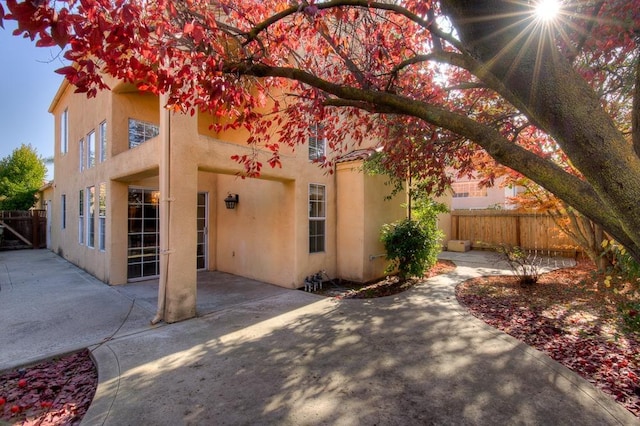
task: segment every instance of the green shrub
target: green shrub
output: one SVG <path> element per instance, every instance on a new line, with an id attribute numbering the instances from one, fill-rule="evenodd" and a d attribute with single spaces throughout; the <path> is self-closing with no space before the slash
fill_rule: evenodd
<path id="1" fill-rule="evenodd" d="M 604 250 L 602 256 L 606 256 L 610 259 L 611 267 L 610 269 L 606 271 L 609 275 L 618 275 L 632 283 L 637 289 L 640 282 L 640 264 L 626 251 L 627 250 L 614 240 L 603 240 L 602 245 Z"/>
<path id="2" fill-rule="evenodd" d="M 429 232 L 422 222 L 405 219 L 394 223 L 382 225 L 381 239 L 387 252 L 387 258 L 392 261 L 385 272 L 389 273 L 397 269 L 401 280 L 405 280 L 409 277 L 414 276 L 420 277 L 436 263 L 439 250 L 439 232 Z"/>
<path id="3" fill-rule="evenodd" d="M 637 302 L 629 302 L 623 303 L 618 306 L 618 309 L 621 314 L 625 327 L 629 332 L 636 333 L 640 334 L 640 302 L 636 301 Z"/>

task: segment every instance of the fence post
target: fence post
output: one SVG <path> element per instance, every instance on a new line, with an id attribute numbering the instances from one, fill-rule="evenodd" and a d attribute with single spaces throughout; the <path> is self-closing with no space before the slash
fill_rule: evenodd
<path id="1" fill-rule="evenodd" d="M 38 249 L 39 247 L 39 226 L 40 222 L 39 220 L 39 216 L 36 211 L 31 211 L 32 223 L 32 248 L 34 249 Z"/>

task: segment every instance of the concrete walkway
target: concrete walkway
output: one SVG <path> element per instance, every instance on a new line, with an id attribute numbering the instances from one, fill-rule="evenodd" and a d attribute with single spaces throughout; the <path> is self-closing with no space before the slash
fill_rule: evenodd
<path id="1" fill-rule="evenodd" d="M 99 371 L 99 388 L 83 425 L 233 425 L 266 424 L 289 425 L 499 425 L 503 424 L 544 425 L 635 425 L 640 421 L 590 384 L 546 356 L 470 316 L 456 302 L 454 291 L 456 283 L 481 274 L 506 273 L 501 263 L 489 253 L 450 254 L 459 266 L 453 273 L 435 277 L 405 293 L 380 299 L 338 301 L 295 291 L 242 303 L 189 321 L 143 330 L 131 325 L 131 331 L 93 348 Z M 5 316 L 3 300 L 5 293 L 4 277 L 0 294 L 0 315 Z M 27 307 L 32 301 L 15 302 Z M 0 262 L 7 264 L 1 252 Z"/>

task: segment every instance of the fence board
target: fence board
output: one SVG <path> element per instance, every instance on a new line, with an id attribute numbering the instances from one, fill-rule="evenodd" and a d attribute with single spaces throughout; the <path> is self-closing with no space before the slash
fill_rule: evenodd
<path id="1" fill-rule="evenodd" d="M 3 229 L 2 238 L 0 238 L 0 249 L 38 248 L 42 248 L 46 247 L 46 210 L 34 210 L 25 211 L 0 211 L 0 221 L 11 229 Z"/>
<path id="2" fill-rule="evenodd" d="M 451 236 L 455 239 L 471 241 L 472 248 L 490 248 L 501 245 L 518 246 L 528 250 L 552 251 L 561 252 L 576 252 L 581 250 L 554 222 L 553 218 L 546 214 L 540 213 L 519 212 L 506 210 L 453 210 L 451 214 Z"/>

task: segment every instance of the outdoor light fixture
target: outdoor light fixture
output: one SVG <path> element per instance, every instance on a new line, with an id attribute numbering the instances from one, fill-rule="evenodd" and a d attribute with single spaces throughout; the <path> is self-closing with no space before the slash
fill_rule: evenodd
<path id="1" fill-rule="evenodd" d="M 227 197 L 224 200 L 227 209 L 234 209 L 239 200 L 239 195 L 237 194 L 233 194 L 229 193 Z"/>

